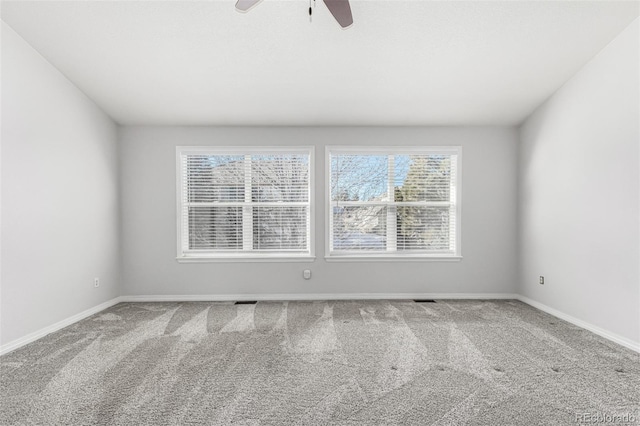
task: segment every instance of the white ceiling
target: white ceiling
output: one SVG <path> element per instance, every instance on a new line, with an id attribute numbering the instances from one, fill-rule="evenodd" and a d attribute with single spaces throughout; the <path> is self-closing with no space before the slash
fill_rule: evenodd
<path id="1" fill-rule="evenodd" d="M 318 0 L 312 24 L 308 23 L 308 0 L 266 0 L 246 15 L 234 11 L 234 0 L 216 1 L 3 1 L 1 18 L 120 124 L 245 125 L 511 125 L 519 123 L 639 15 L 639 2 L 529 1 L 377 1 L 351 0 L 355 24 L 349 29 L 341 30 L 324 5 Z"/>

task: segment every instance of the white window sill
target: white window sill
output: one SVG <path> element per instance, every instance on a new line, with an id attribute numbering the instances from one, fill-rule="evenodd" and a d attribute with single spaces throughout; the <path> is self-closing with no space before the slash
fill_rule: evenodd
<path id="1" fill-rule="evenodd" d="M 271 256 L 218 256 L 214 257 L 196 256 L 188 256 L 176 257 L 176 260 L 180 263 L 260 263 L 295 262 L 314 262 L 316 257 L 314 256 L 278 256 L 275 255 Z"/>
<path id="2" fill-rule="evenodd" d="M 325 257 L 325 261 L 330 262 L 401 262 L 405 261 L 414 262 L 459 262 L 464 258 L 461 256 L 432 256 L 404 255 L 369 255 L 365 256 L 359 255 L 329 255 Z"/>

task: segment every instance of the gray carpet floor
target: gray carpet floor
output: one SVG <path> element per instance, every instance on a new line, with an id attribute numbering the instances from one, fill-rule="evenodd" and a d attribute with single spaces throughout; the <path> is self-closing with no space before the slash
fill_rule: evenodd
<path id="1" fill-rule="evenodd" d="M 380 301 L 260 302 L 256 305 L 235 305 L 231 303 L 122 303 L 6 355 L 0 358 L 0 425 L 338 425 L 576 425 L 608 420 L 623 424 L 640 424 L 640 355 L 517 301 L 462 301 L 440 300 L 435 303 L 384 300 Z"/>

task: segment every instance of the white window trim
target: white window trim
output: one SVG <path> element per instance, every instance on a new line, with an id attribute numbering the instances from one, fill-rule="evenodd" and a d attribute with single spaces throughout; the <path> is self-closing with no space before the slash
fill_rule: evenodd
<path id="1" fill-rule="evenodd" d="M 462 260 L 462 229 L 461 225 L 462 207 L 461 199 L 462 189 L 462 146 L 340 146 L 325 146 L 325 260 L 329 262 L 358 262 L 401 261 L 454 262 Z M 331 205 L 331 164 L 330 157 L 331 153 L 346 155 L 370 154 L 389 155 L 402 155 L 422 153 L 450 155 L 457 154 L 456 187 L 456 253 L 417 253 L 413 252 L 407 253 L 395 252 L 355 253 L 331 253 L 331 245 L 333 234 L 331 216 L 332 212 Z"/>
<path id="2" fill-rule="evenodd" d="M 315 146 L 309 146 L 212 146 L 176 146 L 176 245 L 177 253 L 176 260 L 181 263 L 236 262 L 314 262 L 315 256 Z M 213 253 L 209 252 L 201 254 L 193 253 L 185 254 L 183 250 L 183 221 L 182 166 L 181 159 L 183 155 L 210 153 L 214 155 L 234 155 L 273 154 L 280 152 L 290 154 L 309 154 L 309 228 L 308 243 L 309 253 L 263 253 L 253 252 Z"/>

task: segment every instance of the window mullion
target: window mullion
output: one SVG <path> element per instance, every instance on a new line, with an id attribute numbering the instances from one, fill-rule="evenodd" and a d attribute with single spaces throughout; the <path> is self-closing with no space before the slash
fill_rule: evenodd
<path id="1" fill-rule="evenodd" d="M 328 254 L 334 251 L 334 206 L 332 196 L 332 188 L 338 188 L 338 181 L 340 177 L 339 172 L 340 156 L 336 156 L 336 167 L 335 174 L 336 182 L 334 185 L 333 178 L 334 174 L 332 157 L 334 155 L 328 152 L 325 158 L 326 164 L 326 174 L 325 179 L 328 183 L 326 190 L 329 209 L 325 213 L 327 216 L 328 231 L 328 237 L 329 241 L 328 250 Z M 337 206 L 337 200 L 336 202 L 336 208 Z"/>
<path id="2" fill-rule="evenodd" d="M 387 244 L 386 248 L 388 252 L 393 252 L 397 251 L 397 208 L 393 203 L 395 200 L 395 160 L 394 155 L 389 155 L 387 160 L 388 162 L 388 193 L 389 205 L 387 208 L 387 221 L 386 226 Z"/>
<path id="3" fill-rule="evenodd" d="M 250 154 L 244 156 L 244 200 L 245 204 L 242 209 L 242 221 L 243 227 L 242 231 L 243 241 L 243 251 L 249 251 L 253 250 L 253 217 L 252 194 L 251 156 Z"/>
<path id="4" fill-rule="evenodd" d="M 456 247 L 457 243 L 457 234 L 460 230 L 456 229 L 457 221 L 457 190 L 458 192 L 457 183 L 457 156 L 453 155 L 450 158 L 450 175 L 449 192 L 450 196 L 449 219 L 449 250 L 453 252 L 457 252 L 458 248 Z"/>

